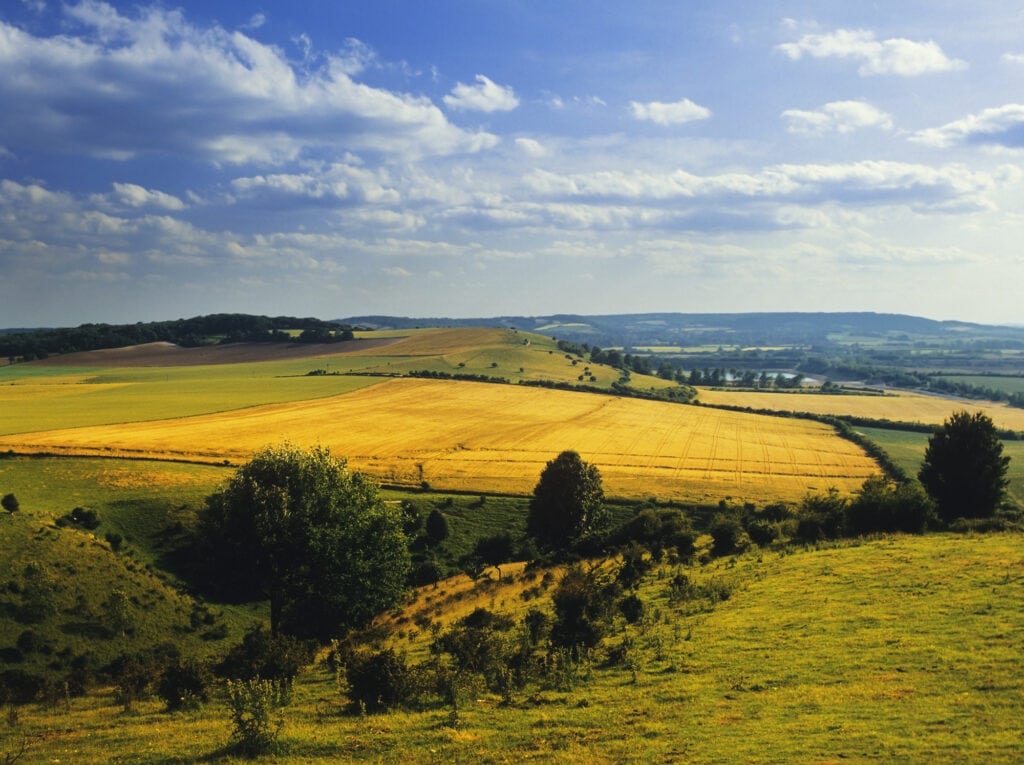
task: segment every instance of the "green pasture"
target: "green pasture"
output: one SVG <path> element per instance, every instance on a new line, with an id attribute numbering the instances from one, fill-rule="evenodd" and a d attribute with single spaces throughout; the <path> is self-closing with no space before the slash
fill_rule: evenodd
<path id="1" fill-rule="evenodd" d="M 1020 761 L 1020 720 L 1024 707 L 1024 678 L 1018 668 L 1024 645 L 1024 579 L 1020 575 L 1024 560 L 1019 534 L 896 537 L 781 554 L 765 553 L 683 569 L 666 565 L 648 575 L 639 591 L 649 617 L 635 626 L 621 622 L 574 686 L 558 689 L 542 683 L 516 695 L 509 705 L 484 690 L 460 706 L 457 727 L 450 723 L 450 709 L 435 702 L 420 710 L 364 716 L 343 715 L 344 699 L 329 668 L 317 664 L 297 679 L 293 703 L 282 711 L 281 752 L 267 760 L 282 763 L 373 762 L 378 763 L 517 762 L 779 763 L 872 762 L 1016 763 Z M 166 714 L 157 701 L 139 704 L 132 715 L 122 715 L 108 694 L 101 692 L 72 702 L 70 709 L 24 708 L 17 727 L 3 729 L 0 754 L 29 735 L 32 761 L 166 763 L 206 761 L 239 762 L 226 748 L 230 733 L 227 710 L 219 698 L 197 713 Z M 720 580 L 732 595 L 709 610 L 670 604 L 665 583 L 680 570 L 697 581 Z M 477 590 L 473 595 L 483 607 L 497 607 L 523 584 L 509 581 Z M 600 658 L 627 638 L 629 663 L 610 664 Z M 431 640 L 428 630 L 403 637 L 410 647 Z M 546 597 L 530 601 L 538 607 L 551 607 Z"/>
<path id="2" fill-rule="evenodd" d="M 942 379 L 957 383 L 961 383 L 1001 391 L 1007 394 L 1024 393 L 1024 377 L 1011 377 L 980 375 L 957 375 L 955 376 L 943 376 Z"/>
<path id="3" fill-rule="evenodd" d="M 921 465 L 929 437 L 926 433 L 874 428 L 858 427 L 856 431 L 861 432 L 885 450 L 908 475 L 916 477 Z M 1024 441 L 1003 441 L 1005 455 L 1010 457 L 1008 476 L 1010 483 L 1008 489 L 1009 498 L 1019 506 L 1024 507 Z"/>

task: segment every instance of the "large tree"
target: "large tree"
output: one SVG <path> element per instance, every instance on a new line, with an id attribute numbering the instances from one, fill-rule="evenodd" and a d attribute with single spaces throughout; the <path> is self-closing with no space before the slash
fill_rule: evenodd
<path id="1" fill-rule="evenodd" d="M 402 597 L 411 563 L 399 511 L 381 502 L 375 485 L 364 475 L 349 471 L 344 460 L 333 458 L 327 449 L 301 450 L 287 446 L 266 448 L 241 467 L 225 487 L 209 497 L 199 525 L 213 562 L 213 574 L 238 597 L 264 597 L 270 600 L 271 632 L 324 640 L 367 623 L 377 613 L 395 604 Z"/>
<path id="2" fill-rule="evenodd" d="M 1003 455 L 1003 447 L 991 419 L 980 411 L 972 414 L 965 411 L 955 413 L 936 430 L 929 441 L 918 477 L 930 497 L 934 500 L 939 517 L 948 522 L 961 517 L 966 518 L 991 516 L 999 506 L 1005 494 L 1009 457 Z"/>
<path id="3" fill-rule="evenodd" d="M 533 492 L 527 519 L 527 533 L 535 539 L 540 547 L 546 549 L 566 549 L 587 535 L 603 530 L 607 525 L 610 515 L 605 507 L 601 477 L 597 467 L 584 461 L 576 451 L 566 450 L 547 463 Z"/>

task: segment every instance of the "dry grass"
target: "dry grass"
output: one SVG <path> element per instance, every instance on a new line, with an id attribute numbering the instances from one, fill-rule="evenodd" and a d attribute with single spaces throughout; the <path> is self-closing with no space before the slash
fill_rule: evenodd
<path id="1" fill-rule="evenodd" d="M 850 492 L 878 468 L 861 450 L 818 423 L 605 396 L 512 386 L 397 378 L 341 396 L 194 417 L 30 433 L 0 438 L 0 448 L 24 451 L 240 462 L 266 443 L 288 440 L 297 445 L 323 444 L 349 459 L 350 465 L 390 483 L 416 485 L 426 480 L 433 488 L 528 494 L 545 463 L 563 449 L 574 449 L 601 469 L 607 492 L 612 496 L 714 501 L 731 496 L 753 501 L 796 498 L 833 487 Z"/>
<path id="2" fill-rule="evenodd" d="M 1024 431 L 1024 409 L 1014 408 L 1001 404 L 924 395 L 900 391 L 881 396 L 830 395 L 820 394 L 789 394 L 700 389 L 698 398 L 704 404 L 746 407 L 763 410 L 809 412 L 814 414 L 847 415 L 876 419 L 933 424 L 940 424 L 954 412 L 959 410 L 982 411 L 992 419 L 997 427 Z"/>

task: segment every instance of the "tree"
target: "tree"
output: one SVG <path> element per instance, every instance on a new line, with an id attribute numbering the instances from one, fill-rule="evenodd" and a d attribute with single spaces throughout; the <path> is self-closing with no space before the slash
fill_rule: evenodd
<path id="1" fill-rule="evenodd" d="M 334 458 L 327 449 L 317 447 L 306 452 L 287 445 L 265 448 L 242 466 L 224 488 L 209 497 L 199 523 L 216 575 L 234 597 L 264 597 L 270 600 L 271 632 L 325 640 L 351 628 L 364 626 L 376 613 L 395 604 L 403 594 L 411 563 L 400 512 L 382 503 L 375 485 L 363 474 L 348 471 L 344 460 Z"/>
<path id="2" fill-rule="evenodd" d="M 425 525 L 425 532 L 428 540 L 431 545 L 438 545 L 449 537 L 449 528 L 447 518 L 437 509 L 435 508 L 428 514 Z"/>
<path id="3" fill-rule="evenodd" d="M 19 511 L 20 507 L 20 503 L 13 493 L 4 494 L 0 501 L 0 506 L 9 513 L 12 514 Z"/>
<path id="4" fill-rule="evenodd" d="M 1006 477 L 1010 457 L 1003 455 L 1003 445 L 997 435 L 992 420 L 981 411 L 971 414 L 964 410 L 955 413 L 938 428 L 929 440 L 918 478 L 936 505 L 937 513 L 942 520 L 949 522 L 958 518 L 987 517 L 993 515 L 1003 499 L 1009 481 Z"/>
<path id="5" fill-rule="evenodd" d="M 533 492 L 527 519 L 527 534 L 537 540 L 539 547 L 549 549 L 565 549 L 589 535 L 604 530 L 610 517 L 605 505 L 601 478 L 597 467 L 584 461 L 576 451 L 566 450 L 547 463 Z"/>

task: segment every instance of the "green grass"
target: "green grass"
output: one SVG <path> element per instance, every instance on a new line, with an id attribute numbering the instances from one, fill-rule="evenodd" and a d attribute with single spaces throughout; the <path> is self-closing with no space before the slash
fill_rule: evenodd
<path id="1" fill-rule="evenodd" d="M 654 617 L 640 628 L 632 627 L 636 674 L 621 666 L 594 664 L 588 680 L 569 692 L 533 687 L 506 706 L 487 692 L 461 707 L 459 728 L 448 726 L 448 709 L 434 704 L 422 711 L 355 717 L 338 714 L 344 701 L 327 669 L 317 665 L 298 679 L 293 705 L 285 709 L 280 754 L 268 761 L 287 763 L 338 762 L 430 763 L 453 762 L 764 762 L 768 763 L 877 762 L 1018 763 L 1024 686 L 1019 660 L 1024 647 L 1024 579 L 1021 535 L 896 537 L 780 555 L 767 553 L 720 561 L 687 573 L 698 579 L 728 579 L 733 595 L 710 612 L 670 606 L 663 595 L 669 567 L 648 577 L 640 592 Z M 229 733 L 226 710 L 218 700 L 201 712 L 168 716 L 154 701 L 125 717 L 106 694 L 73 701 L 70 712 L 24 708 L 18 728 L 4 728 L 0 754 L 23 736 L 33 736 L 31 761 L 158 763 L 240 760 L 224 755 Z M 501 603 L 504 584 L 478 591 L 479 604 Z M 413 642 L 431 639 L 423 632 Z"/>
<path id="2" fill-rule="evenodd" d="M 929 434 L 886 429 L 857 427 L 857 430 L 882 447 L 909 476 L 916 477 L 921 465 L 929 437 Z M 1004 441 L 1004 455 L 1011 457 L 1007 475 L 1010 481 L 1007 492 L 1010 500 L 1020 507 L 1024 507 L 1024 441 Z"/>
<path id="3" fill-rule="evenodd" d="M 1024 377 L 1012 377 L 977 375 L 957 375 L 955 376 L 944 376 L 940 379 L 1001 391 L 1007 394 L 1024 393 Z"/>

